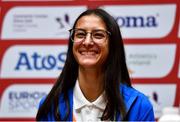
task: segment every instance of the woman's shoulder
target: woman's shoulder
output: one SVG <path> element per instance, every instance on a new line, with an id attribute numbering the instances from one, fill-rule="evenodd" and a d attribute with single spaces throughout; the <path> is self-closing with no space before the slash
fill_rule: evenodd
<path id="1" fill-rule="evenodd" d="M 40 99 L 38 108 L 40 108 L 44 102 L 47 96 L 44 96 Z"/>
<path id="2" fill-rule="evenodd" d="M 126 104 L 126 109 L 129 114 L 130 118 L 136 118 L 135 121 L 136 120 L 154 120 L 154 116 L 153 107 L 148 97 L 141 92 L 130 86 L 123 84 L 121 84 L 120 89 L 121 94 L 124 100 L 125 106 Z M 138 114 L 141 113 L 140 115 Z M 137 118 L 135 117 L 139 117 Z"/>
<path id="3" fill-rule="evenodd" d="M 126 84 L 121 84 L 120 87 L 120 91 L 122 96 L 125 101 L 125 103 L 129 104 L 135 101 L 142 104 L 150 104 L 148 105 L 152 106 L 150 102 L 148 97 L 141 92 L 137 90 L 131 86 L 125 85 Z"/>
<path id="4" fill-rule="evenodd" d="M 132 97 L 130 98 L 134 97 L 132 98 L 136 97 L 135 98 L 137 97 L 143 99 L 148 99 L 148 97 L 141 92 L 135 89 L 134 87 L 126 85 L 127 84 L 121 84 L 120 87 L 120 91 L 123 96 L 124 97 L 128 98 Z"/>

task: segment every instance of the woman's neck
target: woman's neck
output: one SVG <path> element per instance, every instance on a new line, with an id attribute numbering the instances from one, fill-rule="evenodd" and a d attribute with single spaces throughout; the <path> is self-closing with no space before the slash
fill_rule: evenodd
<path id="1" fill-rule="evenodd" d="M 95 101 L 102 93 L 104 90 L 104 86 L 103 75 L 102 71 L 101 71 L 94 69 L 87 69 L 79 68 L 78 80 L 79 82 L 80 88 L 87 100 L 89 100 L 91 102 Z"/>

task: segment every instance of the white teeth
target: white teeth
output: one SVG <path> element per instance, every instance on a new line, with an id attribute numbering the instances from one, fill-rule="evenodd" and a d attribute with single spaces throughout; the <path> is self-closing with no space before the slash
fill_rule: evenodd
<path id="1" fill-rule="evenodd" d="M 81 52 L 82 55 L 95 55 L 97 53 L 95 52 Z"/>

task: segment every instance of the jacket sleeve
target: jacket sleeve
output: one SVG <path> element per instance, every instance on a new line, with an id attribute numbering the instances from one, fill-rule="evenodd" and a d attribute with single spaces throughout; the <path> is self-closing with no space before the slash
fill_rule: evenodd
<path id="1" fill-rule="evenodd" d="M 140 121 L 155 121 L 154 113 L 152 105 L 147 97 L 146 97 L 144 98 L 143 98 L 140 104 L 140 110 L 139 110 L 141 114 L 140 115 L 138 119 Z"/>
<path id="2" fill-rule="evenodd" d="M 148 97 L 139 91 L 133 88 L 134 87 L 129 87 L 125 85 L 121 85 L 120 90 L 120 91 L 123 96 L 124 102 L 126 106 L 126 110 L 127 114 L 126 115 L 126 119 L 129 121 L 155 121 L 153 109 L 153 107 Z M 120 117 L 116 120 L 121 120 Z"/>
<path id="3" fill-rule="evenodd" d="M 155 121 L 155 120 L 154 114 L 153 107 L 148 98 L 143 94 L 139 93 L 136 99 L 132 105 L 129 111 L 129 120 L 132 121 Z"/>

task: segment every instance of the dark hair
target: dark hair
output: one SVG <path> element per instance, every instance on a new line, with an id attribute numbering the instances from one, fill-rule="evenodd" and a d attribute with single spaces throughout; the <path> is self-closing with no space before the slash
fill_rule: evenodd
<path id="1" fill-rule="evenodd" d="M 120 114 L 121 118 L 125 119 L 126 115 L 126 110 L 122 95 L 120 92 L 119 85 L 120 87 L 121 83 L 126 84 L 131 87 L 131 84 L 126 64 L 125 57 L 124 46 L 119 27 L 114 18 L 105 11 L 101 9 L 88 9 L 79 16 L 76 20 L 73 27 L 74 28 L 81 17 L 89 15 L 95 15 L 99 17 L 105 22 L 107 30 L 112 34 L 109 37 L 109 54 L 103 68 L 104 72 L 104 88 L 107 100 L 107 105 L 101 118 L 101 120 L 112 120 L 116 119 L 114 118 L 116 114 Z M 47 116 L 48 112 L 52 110 L 52 107 L 55 108 L 53 112 L 56 120 L 67 120 L 68 117 L 70 112 L 70 104 L 68 98 L 68 91 L 74 87 L 78 76 L 78 64 L 75 59 L 72 51 L 73 43 L 69 37 L 67 56 L 64 67 L 59 77 L 42 105 L 39 109 L 36 118 L 36 120 L 40 120 L 43 116 Z M 68 109 L 66 112 L 66 116 L 62 118 L 60 115 L 58 108 L 59 108 L 59 95 L 62 94 L 63 98 L 66 103 Z"/>

